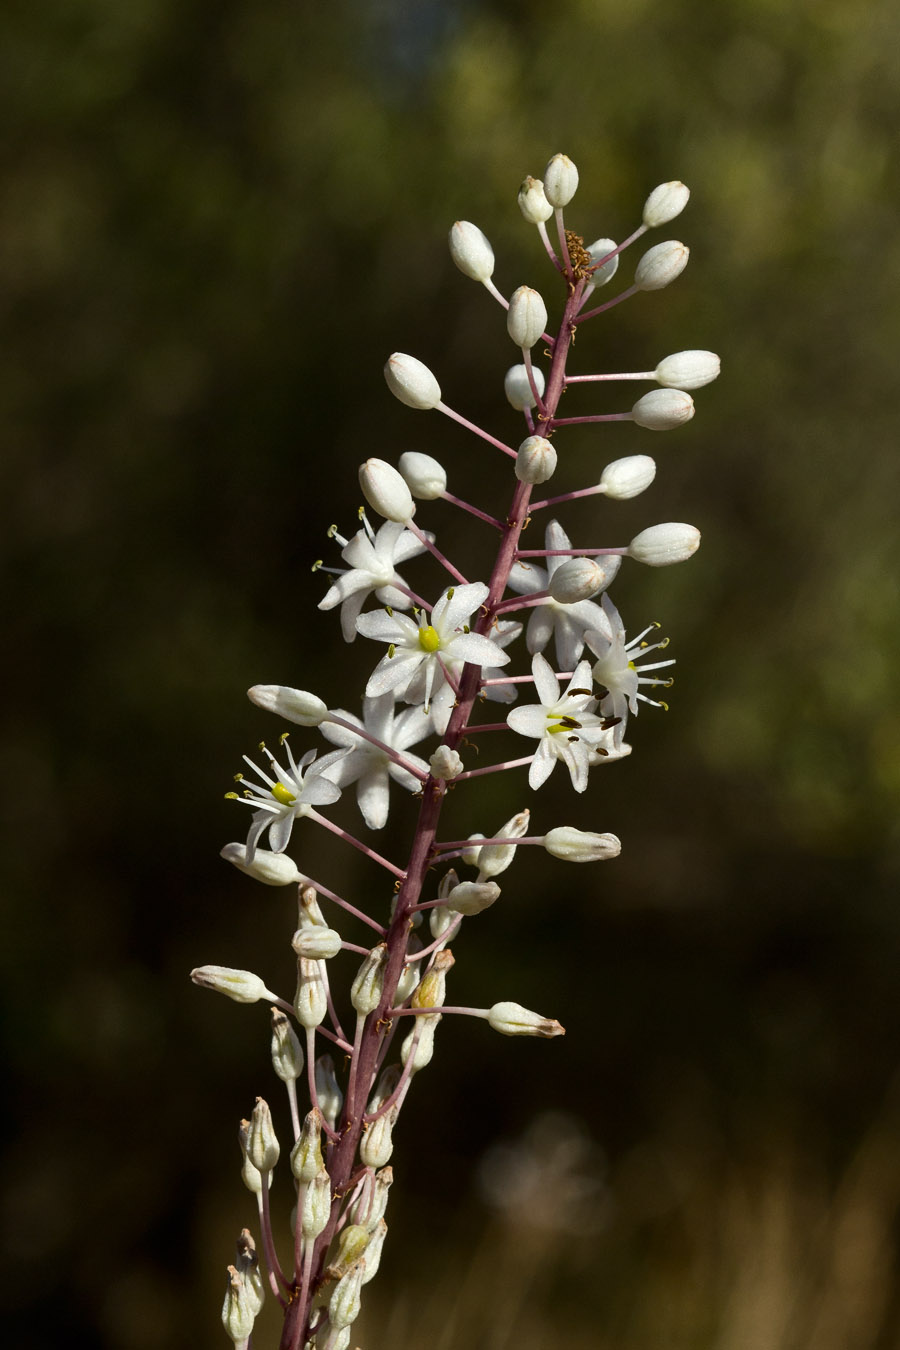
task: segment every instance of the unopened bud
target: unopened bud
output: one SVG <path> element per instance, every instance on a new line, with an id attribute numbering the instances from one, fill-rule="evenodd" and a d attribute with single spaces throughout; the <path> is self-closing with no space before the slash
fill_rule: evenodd
<path id="1" fill-rule="evenodd" d="M 401 474 L 414 497 L 423 500 L 433 500 L 441 497 L 447 486 L 447 475 L 442 465 L 433 457 L 423 453 L 411 451 L 401 455 L 398 466 Z"/>
<path id="2" fill-rule="evenodd" d="M 234 1266 L 227 1266 L 227 1282 L 221 1317 L 225 1332 L 236 1346 L 245 1344 L 253 1329 L 255 1317 L 251 1304 L 246 1295 L 245 1280 Z"/>
<path id="3" fill-rule="evenodd" d="M 327 1013 L 327 993 L 324 976 L 324 966 L 318 961 L 305 958 L 298 958 L 298 981 L 294 1001 L 294 1008 L 299 1022 L 305 1029 L 311 1029 L 320 1025 Z"/>
<path id="4" fill-rule="evenodd" d="M 414 513 L 415 509 L 409 487 L 399 472 L 384 461 L 371 457 L 359 468 L 359 482 L 364 495 L 372 508 L 387 519 L 400 523 L 408 522 Z"/>
<path id="5" fill-rule="evenodd" d="M 602 590 L 610 583 L 613 574 L 607 566 L 605 558 L 595 559 L 581 557 L 567 559 L 551 575 L 548 582 L 548 589 L 553 599 L 560 603 L 571 604 L 588 599 Z"/>
<path id="6" fill-rule="evenodd" d="M 421 962 L 415 961 L 405 965 L 398 981 L 395 999 L 396 1006 L 402 1006 L 413 994 L 421 979 Z M 430 916 L 445 912 L 441 906 L 428 912 Z"/>
<path id="7" fill-rule="evenodd" d="M 429 1016 L 419 1016 L 414 1019 L 415 1025 L 402 1044 L 400 1053 L 402 1065 L 406 1067 L 411 1054 L 413 1058 L 411 1071 L 414 1075 L 429 1064 L 433 1056 L 434 1038 L 437 1025 L 441 1020 L 440 1013 Z"/>
<path id="8" fill-rule="evenodd" d="M 280 1155 L 280 1147 L 276 1138 L 270 1110 L 267 1103 L 261 1098 L 257 1098 L 255 1107 L 251 1116 L 247 1138 L 246 1150 L 247 1158 L 261 1173 L 270 1172 L 276 1164 Z"/>
<path id="9" fill-rule="evenodd" d="M 655 478 L 656 466 L 652 458 L 645 455 L 628 456 L 612 462 L 604 468 L 599 485 L 608 498 L 621 500 L 628 499 L 638 495 L 648 487 Z"/>
<path id="10" fill-rule="evenodd" d="M 254 686 L 247 691 L 249 699 L 258 706 L 287 720 L 306 727 L 317 727 L 327 717 L 328 708 L 322 699 L 309 692 L 278 685 L 260 685 Z"/>
<path id="11" fill-rule="evenodd" d="M 530 436 L 518 448 L 515 468 L 516 475 L 520 482 L 536 485 L 545 482 L 551 478 L 557 467 L 557 452 L 550 441 L 540 436 Z"/>
<path id="12" fill-rule="evenodd" d="M 304 1120 L 299 1137 L 292 1150 L 290 1161 L 292 1174 L 298 1182 L 310 1183 L 324 1167 L 321 1145 L 321 1127 L 318 1113 L 314 1110 L 308 1113 Z"/>
<path id="13" fill-rule="evenodd" d="M 576 166 L 566 155 L 559 153 L 551 158 L 546 167 L 543 180 L 544 193 L 548 202 L 555 208 L 565 207 L 574 195 L 577 189 L 579 178 Z"/>
<path id="14" fill-rule="evenodd" d="M 394 352 L 385 365 L 384 372 L 386 380 L 391 391 L 401 402 L 410 407 L 423 410 L 433 409 L 441 400 L 440 386 L 431 371 L 420 361 L 410 355 Z"/>
<path id="15" fill-rule="evenodd" d="M 276 853 L 256 847 L 252 862 L 248 863 L 246 844 L 231 842 L 221 849 L 220 856 L 231 863 L 244 873 L 268 885 L 277 886 L 300 883 L 304 879 L 293 861 L 283 853 Z"/>
<path id="16" fill-rule="evenodd" d="M 308 1241 L 316 1239 L 327 1225 L 330 1216 L 331 1204 L 331 1181 L 328 1171 L 323 1167 L 318 1171 L 313 1179 L 308 1185 L 304 1196 L 301 1217 L 301 1235 Z"/>
<path id="17" fill-rule="evenodd" d="M 445 745 L 441 745 L 430 757 L 429 764 L 431 775 L 437 780 L 453 780 L 463 771 L 463 761 L 456 751 Z"/>
<path id="18" fill-rule="evenodd" d="M 330 928 L 315 925 L 309 928 L 299 929 L 294 933 L 291 944 L 296 955 L 311 960 L 320 960 L 333 958 L 341 949 L 342 941 L 340 933 Z"/>
<path id="19" fill-rule="evenodd" d="M 546 327 L 548 319 L 546 307 L 542 298 L 537 291 L 526 286 L 520 286 L 512 295 L 507 316 L 507 326 L 509 335 L 515 344 L 524 349 L 530 349 L 540 338 Z"/>
<path id="20" fill-rule="evenodd" d="M 239 1126 L 239 1141 L 242 1153 L 242 1160 L 241 1178 L 248 1190 L 257 1195 L 261 1195 L 263 1184 L 263 1175 L 249 1156 L 250 1121 L 242 1120 Z M 273 1172 L 269 1170 L 266 1174 L 266 1180 L 267 1188 L 271 1186 Z"/>
<path id="21" fill-rule="evenodd" d="M 280 1009 L 274 1008 L 271 1010 L 272 1028 L 271 1052 L 274 1070 L 278 1077 L 287 1082 L 296 1081 L 302 1072 L 304 1064 L 304 1057 L 302 1047 L 286 1015 Z"/>
<path id="22" fill-rule="evenodd" d="M 551 856 L 571 862 L 590 862 L 609 859 L 618 856 L 621 851 L 621 842 L 614 834 L 587 832 L 571 827 L 562 826 L 551 829 L 544 838 L 544 848 Z"/>
<path id="23" fill-rule="evenodd" d="M 590 274 L 590 282 L 595 287 L 603 286 L 609 282 L 615 274 L 619 266 L 620 254 L 615 252 L 617 245 L 613 239 L 601 238 L 590 245 L 588 251 L 591 257 L 592 265 L 601 264 Z M 615 256 L 609 257 L 610 253 Z"/>
<path id="24" fill-rule="evenodd" d="M 536 401 L 529 382 L 526 365 L 520 364 L 509 368 L 504 379 L 504 391 L 507 399 L 513 408 L 522 411 L 536 407 Z M 532 374 L 538 394 L 542 397 L 545 389 L 545 379 L 541 370 L 532 365 Z"/>
<path id="25" fill-rule="evenodd" d="M 448 909 L 467 916 L 478 914 L 493 904 L 499 898 L 500 888 L 495 882 L 461 882 L 451 890 L 447 899 Z"/>
<path id="26" fill-rule="evenodd" d="M 640 562 L 652 566 L 666 566 L 686 560 L 696 552 L 700 543 L 700 531 L 691 525 L 679 522 L 670 522 L 649 527 L 633 538 L 628 547 L 629 556 Z"/>
<path id="27" fill-rule="evenodd" d="M 478 227 L 468 221 L 457 221 L 451 228 L 449 235 L 449 244 L 452 259 L 458 268 L 468 277 L 482 283 L 491 278 L 494 268 L 494 254 L 488 239 Z"/>
<path id="28" fill-rule="evenodd" d="M 336 1276 L 342 1275 L 366 1252 L 370 1239 L 370 1232 L 366 1226 L 351 1223 L 342 1230 L 338 1238 L 338 1247 L 334 1257 L 329 1263 L 329 1272 Z"/>
<path id="29" fill-rule="evenodd" d="M 277 1003 L 277 996 L 269 991 L 261 979 L 249 971 L 212 965 L 208 965 L 192 970 L 191 980 L 197 985 L 221 993 L 236 1002 L 243 1003 L 252 1003 L 264 999 Z"/>
<path id="30" fill-rule="evenodd" d="M 691 192 L 684 183 L 675 180 L 657 186 L 646 199 L 643 209 L 643 223 L 649 228 L 657 227 L 677 217 L 687 204 Z"/>
<path id="31" fill-rule="evenodd" d="M 643 428 L 658 431 L 672 429 L 690 420 L 693 416 L 695 410 L 693 400 L 689 394 L 681 390 L 669 388 L 652 390 L 641 397 L 633 406 L 631 413 L 633 420 Z"/>
<path id="32" fill-rule="evenodd" d="M 339 1330 L 349 1327 L 359 1315 L 361 1299 L 361 1287 L 365 1270 L 365 1260 L 360 1258 L 337 1282 L 328 1304 L 328 1315 L 331 1326 Z"/>
<path id="33" fill-rule="evenodd" d="M 641 258 L 635 271 L 635 284 L 639 290 L 648 291 L 662 289 L 676 279 L 687 265 L 690 249 L 679 241 L 666 241 L 649 249 Z"/>
<path id="34" fill-rule="evenodd" d="M 531 224 L 538 224 L 548 219 L 553 213 L 553 207 L 547 199 L 542 180 L 528 176 L 523 180 L 518 193 L 518 204 L 525 220 Z"/>
<path id="35" fill-rule="evenodd" d="M 316 1059 L 314 1072 L 316 1091 L 319 1108 L 327 1124 L 334 1129 L 343 1105 L 343 1094 L 339 1086 L 332 1057 L 328 1054 L 323 1054 Z"/>
<path id="36" fill-rule="evenodd" d="M 359 1015 L 366 1016 L 373 1012 L 377 1007 L 382 995 L 384 976 L 384 969 L 389 954 L 386 943 L 379 943 L 367 953 L 351 986 L 351 1003 Z"/>
<path id="37" fill-rule="evenodd" d="M 660 385 L 686 390 L 690 390 L 702 387 L 716 379 L 720 372 L 720 358 L 713 352 L 699 349 L 679 352 L 666 357 L 656 366 L 655 377 Z"/>
<path id="38" fill-rule="evenodd" d="M 565 1030 L 558 1021 L 544 1017 L 525 1008 L 514 1002 L 506 1001 L 495 1004 L 490 1008 L 487 1020 L 493 1029 L 507 1036 L 518 1036 L 523 1035 L 550 1038 L 565 1034 Z"/>
<path id="39" fill-rule="evenodd" d="M 510 866 L 515 856 L 516 848 L 514 844 L 496 845 L 487 840 L 476 852 L 472 865 L 477 866 L 479 870 L 478 882 L 483 882 L 500 874 Z M 506 822 L 497 833 L 496 838 L 522 838 L 527 832 L 530 820 L 530 811 L 526 808 Z"/>

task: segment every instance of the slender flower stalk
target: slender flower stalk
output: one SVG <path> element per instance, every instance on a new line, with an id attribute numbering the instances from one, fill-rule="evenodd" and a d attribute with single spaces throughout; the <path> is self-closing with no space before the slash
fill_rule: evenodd
<path id="1" fill-rule="evenodd" d="M 395 1122 L 418 1075 L 430 1064 L 442 1018 L 472 1016 L 501 1034 L 549 1039 L 564 1034 L 560 1023 L 506 999 L 480 1009 L 446 1003 L 446 986 L 455 958 L 451 947 L 466 923 L 503 898 L 495 876 L 513 870 L 519 846 L 540 847 L 552 858 L 578 863 L 612 860 L 622 847 L 615 835 L 535 820 L 524 806 L 494 834 L 437 839 L 449 787 L 461 811 L 472 811 L 477 778 L 512 770 L 532 790 L 541 789 L 559 761 L 567 791 L 586 792 L 597 769 L 630 753 L 624 730 L 641 703 L 664 708 L 639 687 L 669 685 L 670 659 L 645 661 L 668 641 L 647 642 L 648 626 L 631 639 L 607 592 L 623 565 L 666 566 L 690 558 L 700 541 L 695 527 L 677 521 L 645 528 L 627 544 L 574 548 L 558 521 L 547 525 L 544 549 L 520 547 L 533 511 L 597 494 L 615 503 L 649 488 L 657 470 L 649 455 L 633 455 L 608 463 L 594 486 L 569 485 L 564 427 L 627 420 L 649 430 L 667 430 L 694 415 L 690 394 L 718 374 L 718 357 L 700 349 L 675 354 L 648 371 L 614 375 L 568 374 L 573 337 L 589 320 L 639 292 L 661 289 L 682 272 L 689 253 L 677 240 L 655 245 L 640 259 L 631 288 L 585 313 L 587 297 L 610 280 L 627 245 L 680 212 L 688 198 L 683 183 L 664 184 L 648 195 L 640 225 L 620 245 L 604 237 L 587 247 L 566 218 L 579 184 L 577 167 L 562 153 L 519 189 L 519 207 L 552 262 L 560 307 L 551 323 L 543 295 L 528 285 L 513 289 L 508 302 L 494 284 L 494 251 L 479 226 L 458 220 L 449 233 L 454 264 L 503 305 L 517 361 L 504 380 L 505 399 L 523 416 L 527 435 L 507 444 L 446 406 L 434 373 L 417 357 L 395 352 L 384 367 L 388 388 L 409 409 L 441 412 L 515 461 L 507 499 L 489 513 L 448 492 L 444 465 L 417 450 L 402 454 L 398 467 L 371 455 L 360 467 L 359 483 L 369 507 L 384 519 L 377 529 L 361 511 L 361 528 L 349 541 L 332 528 L 346 568 L 321 568 L 335 576 L 319 608 L 340 608 L 341 632 L 366 665 L 361 719 L 300 688 L 254 684 L 249 695 L 260 708 L 338 747 L 322 754 L 320 742 L 296 758 L 282 735 L 280 758 L 261 745 L 265 766 L 246 759 L 258 780 L 226 795 L 253 808 L 246 844 L 229 844 L 223 855 L 253 878 L 271 886 L 300 884 L 296 994 L 291 1004 L 250 971 L 209 964 L 194 971 L 195 982 L 239 1002 L 268 1002 L 275 1011 L 271 1061 L 288 1090 L 296 1207 L 290 1256 L 280 1254 L 267 1194 L 279 1152 L 267 1106 L 260 1103 L 242 1134 L 245 1183 L 256 1193 L 270 1287 L 285 1310 L 280 1350 L 335 1350 L 350 1345 L 363 1291 L 380 1260 Z M 389 873 L 371 899 L 357 905 L 303 876 L 286 854 L 296 822 L 306 817 Z M 472 529 L 499 535 L 488 578 L 469 582 L 472 563 L 448 557 L 419 519 L 437 498 L 465 513 Z M 418 813 L 404 865 L 390 860 L 331 816 L 352 784 L 366 829 L 381 830 L 396 792 L 415 793 Z M 560 400 L 568 384 L 650 379 L 659 385 L 625 413 L 559 417 Z M 231 1266 L 222 1323 L 235 1346 L 247 1346 L 258 1307 L 245 1265 Z M 424 599 L 396 569 L 430 552 L 453 581 L 440 595 Z M 347 914 L 363 921 L 378 937 L 370 948 L 345 938 L 336 924 Z M 473 763 L 497 741 L 487 733 L 504 733 L 529 754 Z M 472 721 L 485 698 L 515 705 L 503 721 Z M 567 490 L 533 503 L 534 489 L 560 472 Z M 351 953 L 355 966 L 346 995 L 332 993 Z M 310 1109 L 302 1122 L 296 1087 L 305 1073 Z M 339 1072 L 322 1047 L 322 1038 L 347 1056 Z M 397 1028 L 410 1016 L 414 1021 L 393 1059 Z M 458 859 L 476 875 L 461 879 L 448 863 Z M 527 611 L 527 627 L 502 617 L 516 609 Z M 546 368 L 531 359 L 536 344 L 546 344 Z M 515 702 L 525 684 L 532 702 Z"/>

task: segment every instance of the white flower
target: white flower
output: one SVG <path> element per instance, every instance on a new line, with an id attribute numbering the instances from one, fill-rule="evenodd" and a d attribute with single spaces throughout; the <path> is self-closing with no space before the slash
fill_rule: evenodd
<path id="1" fill-rule="evenodd" d="M 412 792 L 420 786 L 419 780 L 376 746 L 344 727 L 326 721 L 321 727 L 322 732 L 333 744 L 349 748 L 349 752 L 328 770 L 328 777 L 342 789 L 356 782 L 358 806 L 369 829 L 382 829 L 387 820 L 389 811 L 389 778 L 393 779 Z M 418 707 L 405 709 L 395 717 L 393 694 L 387 693 L 377 697 L 368 697 L 363 700 L 363 720 L 342 709 L 333 710 L 335 715 L 364 729 L 427 773 L 428 765 L 423 759 L 408 753 L 408 747 L 420 741 L 432 731 L 430 717 Z"/>
<path id="2" fill-rule="evenodd" d="M 505 665 L 509 660 L 498 642 L 469 631 L 469 621 L 489 595 L 485 583 L 470 583 L 449 588 L 433 608 L 429 623 L 420 611 L 417 623 L 408 616 L 387 611 L 376 611 L 361 615 L 357 620 L 357 630 L 363 635 L 389 644 L 388 653 L 379 663 L 366 685 L 366 696 L 373 697 L 390 691 L 412 703 L 423 702 L 429 712 L 432 692 L 443 680 L 442 663 L 463 662 L 481 667 Z"/>
<path id="3" fill-rule="evenodd" d="M 281 740 L 290 766 L 284 770 L 264 744 L 260 746 L 270 763 L 274 778 L 261 769 L 246 756 L 242 757 L 264 783 L 245 786 L 240 797 L 235 791 L 225 795 L 255 808 L 246 844 L 245 866 L 252 865 L 257 844 L 265 830 L 269 829 L 269 845 L 272 852 L 281 854 L 287 846 L 295 819 L 309 814 L 311 808 L 336 802 L 341 794 L 338 785 L 327 776 L 325 771 L 346 755 L 346 750 L 330 752 L 316 762 L 317 750 L 311 750 L 295 761 L 285 736 Z M 236 781 L 244 783 L 243 775 L 236 775 Z"/>
<path id="4" fill-rule="evenodd" d="M 609 692 L 601 698 L 600 709 L 606 716 L 619 719 L 614 729 L 614 745 L 620 754 L 628 713 L 637 714 L 639 700 L 662 707 L 667 705 L 638 692 L 640 684 L 669 687 L 673 681 L 639 674 L 636 662 L 652 652 L 667 647 L 668 638 L 650 645 L 641 640 L 658 625 L 652 624 L 635 637 L 626 642 L 624 626 L 617 610 L 608 595 L 603 595 L 601 603 L 607 621 L 605 632 L 591 631 L 585 634 L 586 644 L 598 658 L 593 668 L 593 678 Z M 673 658 L 640 667 L 642 671 L 657 670 L 675 663 Z"/>
<path id="5" fill-rule="evenodd" d="M 586 659 L 578 664 L 564 694 L 560 695 L 558 679 L 543 656 L 537 653 L 532 660 L 532 671 L 540 703 L 517 707 L 508 714 L 507 722 L 511 729 L 522 735 L 540 739 L 529 769 L 529 786 L 536 789 L 544 783 L 560 759 L 569 770 L 575 791 L 583 792 L 587 785 L 591 748 L 606 732 L 604 720 L 596 715 L 597 700 L 593 697 L 590 664 Z"/>
<path id="6" fill-rule="evenodd" d="M 341 622 L 344 639 L 350 643 L 355 639 L 357 618 L 367 597 L 374 592 L 381 602 L 402 609 L 409 608 L 412 602 L 404 592 L 395 588 L 407 584 L 395 569 L 396 565 L 425 552 L 425 545 L 400 522 L 388 521 L 375 533 L 364 515 L 363 526 L 349 542 L 334 534 L 343 547 L 341 556 L 349 565 L 349 570 L 321 568 L 327 571 L 336 571 L 339 575 L 317 607 L 325 611 L 341 604 Z"/>
<path id="7" fill-rule="evenodd" d="M 526 642 L 530 653 L 542 652 L 554 635 L 558 665 L 563 670 L 573 670 L 584 649 L 584 632 L 590 628 L 604 633 L 608 626 L 602 609 L 595 601 L 585 600 L 572 603 L 562 603 L 549 598 L 533 608 L 527 627 Z M 565 556 L 547 558 L 547 569 L 519 561 L 512 567 L 508 588 L 521 595 L 547 590 L 550 579 L 556 570 L 568 560 Z M 558 522 L 552 520 L 545 530 L 545 548 L 550 549 L 571 549 L 570 540 Z M 603 560 L 611 581 L 618 568 L 616 555 Z"/>
<path id="8" fill-rule="evenodd" d="M 439 736 L 446 732 L 456 697 L 454 687 L 445 680 L 443 670 L 441 670 L 441 683 L 434 686 L 430 705 L 432 726 Z M 492 630 L 492 642 L 504 649 L 522 633 L 522 626 L 519 622 L 499 621 Z M 510 683 L 486 686 L 484 696 L 491 701 L 509 703 L 514 702 L 517 696 L 517 685 Z M 460 658 L 452 658 L 443 662 L 453 681 L 458 684 L 465 661 Z M 486 680 L 500 677 L 499 666 L 484 666 L 481 675 Z"/>

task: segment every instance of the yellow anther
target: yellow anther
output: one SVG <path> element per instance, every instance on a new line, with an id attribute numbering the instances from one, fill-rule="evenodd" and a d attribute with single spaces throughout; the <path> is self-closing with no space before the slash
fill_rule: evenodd
<path id="1" fill-rule="evenodd" d="M 395 656 L 396 648 L 394 643 L 389 644 L 387 653 L 388 659 L 392 659 Z"/>
<path id="2" fill-rule="evenodd" d="M 323 560 L 318 558 L 312 565 L 310 570 L 313 574 L 323 566 Z"/>
<path id="3" fill-rule="evenodd" d="M 422 650 L 428 653 L 432 653 L 440 649 L 441 643 L 440 637 L 436 629 L 432 625 L 427 625 L 420 628 L 418 635 L 419 644 Z"/>
<path id="4" fill-rule="evenodd" d="M 258 743 L 258 749 L 261 751 L 265 751 L 266 747 L 265 743 L 266 742 L 262 741 Z"/>
<path id="5" fill-rule="evenodd" d="M 242 782 L 244 777 L 245 776 L 240 772 L 233 775 L 233 781 L 238 782 Z"/>
<path id="6" fill-rule="evenodd" d="M 336 535 L 338 531 L 338 527 L 335 523 L 329 526 L 329 527 L 326 533 L 328 538 L 332 538 Z"/>
<path id="7" fill-rule="evenodd" d="M 665 711 L 669 712 L 669 705 L 663 701 L 659 701 L 658 706 Z"/>
<path id="8" fill-rule="evenodd" d="M 224 794 L 225 799 L 230 800 L 239 800 L 237 792 L 230 791 Z"/>
<path id="9" fill-rule="evenodd" d="M 282 805 L 289 806 L 293 804 L 296 800 L 296 795 L 288 790 L 283 784 L 276 782 L 271 789 L 273 797 Z"/>
<path id="10" fill-rule="evenodd" d="M 280 734 L 279 740 L 279 744 L 283 745 L 288 738 L 290 733 L 286 731 Z"/>

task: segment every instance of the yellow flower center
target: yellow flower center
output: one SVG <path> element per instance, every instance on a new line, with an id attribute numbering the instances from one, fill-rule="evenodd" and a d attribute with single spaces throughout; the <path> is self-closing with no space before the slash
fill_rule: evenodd
<path id="1" fill-rule="evenodd" d="M 428 653 L 432 653 L 436 651 L 440 648 L 441 642 L 440 636 L 433 626 L 428 625 L 420 628 L 418 636 L 419 644 L 422 650 Z"/>
<path id="2" fill-rule="evenodd" d="M 565 732 L 569 732 L 580 728 L 581 724 L 571 717 L 557 714 L 548 716 L 547 721 L 547 730 L 549 734 L 553 735 Z"/>
<path id="3" fill-rule="evenodd" d="M 282 783 L 276 782 L 272 787 L 271 791 L 273 796 L 281 805 L 288 806 L 292 805 L 296 800 L 296 795 L 288 790 Z"/>

